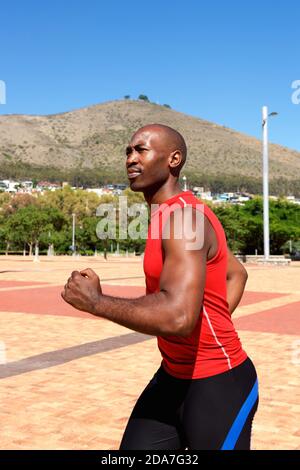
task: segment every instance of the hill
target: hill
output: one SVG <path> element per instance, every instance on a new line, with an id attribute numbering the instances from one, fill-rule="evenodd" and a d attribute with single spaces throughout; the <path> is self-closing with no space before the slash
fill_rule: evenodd
<path id="1" fill-rule="evenodd" d="M 174 127 L 185 136 L 188 147 L 188 157 L 185 173 L 194 183 L 206 178 L 226 179 L 232 177 L 241 181 L 249 179 L 261 179 L 261 141 L 228 128 L 169 109 L 163 106 L 136 100 L 120 100 L 96 105 L 64 113 L 44 116 L 22 115 L 0 115 L 0 177 L 20 176 L 33 177 L 39 171 L 45 177 L 61 179 L 80 174 L 112 182 L 126 180 L 124 165 L 124 149 L 132 133 L 143 125 L 155 122 L 161 123 Z M 281 178 L 288 180 L 295 180 L 300 172 L 300 153 L 278 145 L 270 145 L 270 178 L 274 180 Z"/>

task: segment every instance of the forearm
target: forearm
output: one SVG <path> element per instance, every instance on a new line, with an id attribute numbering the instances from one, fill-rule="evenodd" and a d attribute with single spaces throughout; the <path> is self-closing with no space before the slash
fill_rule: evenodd
<path id="1" fill-rule="evenodd" d="M 243 295 L 247 279 L 248 278 L 243 275 L 237 275 L 227 279 L 227 301 L 229 306 L 229 310 L 231 314 L 233 313 L 237 306 L 238 306 Z"/>
<path id="2" fill-rule="evenodd" d="M 161 335 L 172 335 L 177 333 L 176 317 L 173 306 L 170 302 L 165 292 L 160 292 L 156 294 L 152 294 L 135 299 L 125 299 L 102 295 L 99 301 L 91 313 L 111 321 L 128 328 L 142 333 L 156 336 Z"/>

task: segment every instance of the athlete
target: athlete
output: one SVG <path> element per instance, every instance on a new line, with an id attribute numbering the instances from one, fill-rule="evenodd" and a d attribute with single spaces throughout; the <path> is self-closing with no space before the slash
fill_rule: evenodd
<path id="1" fill-rule="evenodd" d="M 127 424 L 120 446 L 120 450 L 179 449 L 250 449 L 251 425 L 258 403 L 258 388 L 255 368 L 243 348 L 231 320 L 231 315 L 241 299 L 247 278 L 245 269 L 228 250 L 224 230 L 214 213 L 190 191 L 182 192 L 178 181 L 180 172 L 186 160 L 186 145 L 184 139 L 176 130 L 164 125 L 152 124 L 139 129 L 133 136 L 126 150 L 126 166 L 131 189 L 143 192 L 146 201 L 152 210 L 144 257 L 144 268 L 146 280 L 146 295 L 135 299 L 126 299 L 103 295 L 99 278 L 91 269 L 73 272 L 62 293 L 64 300 L 76 308 L 107 319 L 136 331 L 156 336 L 163 361 L 160 367 L 137 401 Z"/>

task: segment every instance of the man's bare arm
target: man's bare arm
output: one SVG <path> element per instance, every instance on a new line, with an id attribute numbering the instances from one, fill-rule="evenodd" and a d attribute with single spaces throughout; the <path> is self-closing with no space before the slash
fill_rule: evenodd
<path id="1" fill-rule="evenodd" d="M 229 306 L 229 310 L 231 314 L 232 314 L 238 305 L 243 295 L 248 276 L 246 269 L 243 266 L 237 259 L 229 249 L 228 250 L 227 278 L 227 299 Z"/>
<path id="2" fill-rule="evenodd" d="M 207 250 L 206 246 L 196 250 L 186 250 L 187 244 L 191 243 L 190 238 L 188 242 L 184 236 L 180 239 L 174 239 L 172 229 L 173 219 L 172 214 L 170 219 L 171 227 L 171 238 L 163 241 L 164 255 L 164 263 L 160 281 L 160 292 L 134 299 L 125 299 L 102 295 L 99 277 L 90 269 L 79 272 L 74 272 L 68 282 L 62 295 L 65 301 L 77 308 L 107 319 L 133 330 L 147 334 L 164 336 L 171 335 L 186 336 L 191 333 L 196 323 L 201 307 L 204 288 Z"/>

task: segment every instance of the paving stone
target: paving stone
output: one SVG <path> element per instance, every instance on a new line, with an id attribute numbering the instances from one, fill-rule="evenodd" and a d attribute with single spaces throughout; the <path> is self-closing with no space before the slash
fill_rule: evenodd
<path id="1" fill-rule="evenodd" d="M 0 320 L 0 340 L 5 344 L 8 368 L 25 360 L 35 367 L 0 380 L 1 424 L 0 449 L 118 449 L 127 420 L 138 397 L 160 365 L 161 359 L 154 336 L 143 340 L 132 331 L 107 321 L 83 314 L 62 303 L 58 295 L 72 270 L 90 267 L 100 274 L 111 295 L 142 295 L 144 284 L 141 259 L 111 257 L 106 263 L 103 259 L 87 258 L 75 260 L 70 257 L 60 257 L 49 260 L 42 258 L 39 264 L 20 258 L 0 257 L 0 287 L 1 293 Z M 287 267 L 248 267 L 249 279 L 244 299 L 233 318 L 238 330 L 243 346 L 255 364 L 259 379 L 260 403 L 253 425 L 252 449 L 300 449 L 300 348 L 299 321 L 293 313 L 299 302 L 300 269 L 297 263 Z M 292 311 L 293 331 L 283 325 Z M 53 357 L 61 360 L 54 364 Z M 4 369 L 0 364 L 0 377 Z M 76 355 L 70 358 L 70 351 Z"/>

